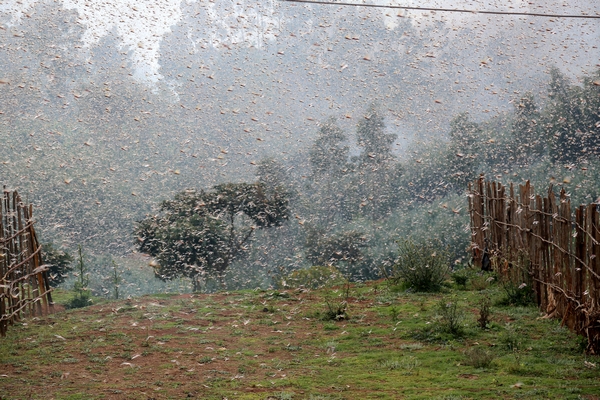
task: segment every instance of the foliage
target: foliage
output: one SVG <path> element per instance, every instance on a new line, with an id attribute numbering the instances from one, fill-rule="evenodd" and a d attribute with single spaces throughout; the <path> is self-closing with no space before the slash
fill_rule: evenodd
<path id="1" fill-rule="evenodd" d="M 349 147 L 346 143 L 348 138 L 339 126 L 334 118 L 330 118 L 321 123 L 315 140 L 309 151 L 308 163 L 310 167 L 312 182 L 303 190 L 304 206 L 309 214 L 323 223 L 333 223 L 334 219 L 348 220 L 352 218 L 352 205 L 353 201 L 351 176 L 353 172 L 353 166 L 348 162 Z"/>
<path id="2" fill-rule="evenodd" d="M 374 105 L 371 105 L 367 111 L 364 117 L 358 124 L 356 133 L 358 145 L 364 149 L 359 158 L 359 166 L 364 167 L 375 165 L 382 165 L 395 158 L 392 152 L 392 145 L 397 138 L 397 134 L 385 133 L 385 126 L 384 117 Z"/>
<path id="3" fill-rule="evenodd" d="M 492 364 L 496 357 L 492 352 L 483 349 L 479 347 L 473 347 L 464 352 L 467 359 L 465 363 L 472 366 L 476 368 L 489 368 Z"/>
<path id="4" fill-rule="evenodd" d="M 42 263 L 48 266 L 48 278 L 50 286 L 56 287 L 65 281 L 74 267 L 72 266 L 73 258 L 67 251 L 60 250 L 51 243 L 46 243 L 42 245 Z"/>
<path id="5" fill-rule="evenodd" d="M 114 287 L 114 297 L 115 299 L 119 299 L 119 288 L 121 284 L 123 281 L 121 274 L 118 270 L 117 263 L 113 260 L 111 260 L 113 268 L 111 279 L 111 281 Z"/>
<path id="6" fill-rule="evenodd" d="M 526 306 L 534 304 L 534 292 L 531 286 L 524 283 L 518 284 L 512 281 L 504 279 L 501 279 L 501 285 L 504 290 L 505 296 L 500 302 L 502 304 L 517 306 Z"/>
<path id="7" fill-rule="evenodd" d="M 356 170 L 353 179 L 353 185 L 359 196 L 358 202 L 360 214 L 368 216 L 372 220 L 380 220 L 390 213 L 399 203 L 399 195 L 400 180 L 404 172 L 402 164 L 396 162 L 396 157 L 391 148 L 397 138 L 395 133 L 386 133 L 384 117 L 378 109 L 372 105 L 357 125 L 356 138 L 358 144 L 363 150 L 358 157 Z"/>
<path id="8" fill-rule="evenodd" d="M 320 126 L 317 137 L 309 152 L 309 160 L 314 177 L 338 178 L 343 174 L 343 170 L 347 167 L 349 147 L 343 144 L 348 139 L 342 130 L 337 124 L 335 118 L 330 118 L 324 122 Z"/>
<path id="9" fill-rule="evenodd" d="M 463 334 L 464 330 L 462 324 L 465 317 L 463 310 L 459 308 L 456 299 L 449 300 L 442 298 L 437 305 L 436 310 L 440 319 L 439 320 L 439 325 L 442 331 L 452 334 L 454 336 L 459 336 Z"/>
<path id="10" fill-rule="evenodd" d="M 349 317 L 347 311 L 348 307 L 348 303 L 350 288 L 350 282 L 346 281 L 344 288 L 343 296 L 341 300 L 338 299 L 334 300 L 331 298 L 331 294 L 329 292 L 326 300 L 326 304 L 327 308 L 323 315 L 321 319 L 325 321 L 334 321 L 347 320 Z"/>
<path id="11" fill-rule="evenodd" d="M 269 190 L 261 183 L 218 184 L 211 192 L 188 190 L 177 194 L 174 199 L 162 202 L 159 213 L 138 222 L 135 232 L 138 238 L 137 249 L 156 258 L 155 275 L 163 280 L 169 280 L 181 276 L 192 278 L 195 292 L 199 289 L 200 281 L 203 277 L 210 276 L 223 280 L 223 275 L 229 265 L 247 249 L 246 245 L 255 229 L 279 226 L 289 217 L 288 200 L 285 193 L 276 188 Z"/>
<path id="12" fill-rule="evenodd" d="M 456 284 L 458 286 L 464 289 L 466 289 L 467 282 L 469 281 L 469 276 L 463 271 L 457 271 L 452 273 L 452 278 Z"/>
<path id="13" fill-rule="evenodd" d="M 346 280 L 343 274 L 333 266 L 329 265 L 330 266 L 315 266 L 295 271 L 278 280 L 278 286 L 282 288 L 290 287 L 293 288 L 297 288 L 301 287 L 315 289 L 325 287 L 335 286 L 344 284 Z"/>
<path id="14" fill-rule="evenodd" d="M 91 302 L 91 293 L 88 287 L 90 282 L 88 269 L 84 261 L 84 255 L 81 244 L 78 247 L 78 256 L 76 270 L 76 280 L 73 289 L 75 293 L 73 298 L 66 304 L 66 308 L 72 309 L 75 308 L 79 308 L 89 306 Z"/>
<path id="15" fill-rule="evenodd" d="M 457 191 L 463 191 L 469 182 L 473 181 L 477 175 L 476 169 L 481 151 L 481 146 L 479 143 L 483 134 L 482 129 L 478 124 L 470 120 L 468 113 L 462 113 L 455 117 L 450 124 L 450 142 L 447 149 L 446 160 L 447 175 Z"/>
<path id="16" fill-rule="evenodd" d="M 514 118 L 511 129 L 512 141 L 510 151 L 513 155 L 513 159 L 514 163 L 525 166 L 531 164 L 545 154 L 546 141 L 542 129 L 543 127 L 540 113 L 532 93 L 527 92 L 519 101 L 515 102 Z"/>
<path id="17" fill-rule="evenodd" d="M 387 272 L 388 278 L 392 283 L 396 284 L 402 281 L 411 289 L 418 292 L 435 292 L 439 291 L 450 270 L 448 253 L 447 249 L 440 247 L 428 242 L 422 241 L 417 243 L 409 239 L 398 242 L 398 257 L 396 263 L 392 266 L 391 271 Z"/>
<path id="18" fill-rule="evenodd" d="M 522 338 L 519 331 L 513 324 L 507 323 L 504 331 L 500 336 L 500 341 L 503 346 L 508 350 L 512 352 L 518 351 L 522 346 Z"/>
<path id="19" fill-rule="evenodd" d="M 323 229 L 315 228 L 308 226 L 305 245 L 306 249 L 306 258 L 314 265 L 337 265 L 342 262 L 352 264 L 360 261 L 363 257 L 362 250 L 366 245 L 366 238 L 362 232 L 352 230 L 332 235 L 326 236 Z"/>
<path id="20" fill-rule="evenodd" d="M 582 86 L 571 85 L 569 81 L 556 67 L 550 70 L 550 81 L 548 90 L 550 99 L 550 103 L 545 111 L 547 137 L 552 140 L 551 155 L 553 160 L 561 162 L 576 162 L 586 159 L 592 159 L 600 153 L 600 95 L 600 86 L 596 84 L 600 78 L 600 69 L 596 70 L 592 76 L 584 77 Z"/>
<path id="21" fill-rule="evenodd" d="M 491 308 L 491 299 L 486 295 L 481 298 L 479 302 L 479 317 L 477 321 L 478 326 L 482 329 L 487 329 L 490 322 Z"/>
<path id="22" fill-rule="evenodd" d="M 291 177 L 286 173 L 287 167 L 282 163 L 272 158 L 265 158 L 257 163 L 256 176 L 259 182 L 267 193 L 276 193 L 280 196 L 291 202 L 297 198 L 298 194 L 292 183 Z"/>

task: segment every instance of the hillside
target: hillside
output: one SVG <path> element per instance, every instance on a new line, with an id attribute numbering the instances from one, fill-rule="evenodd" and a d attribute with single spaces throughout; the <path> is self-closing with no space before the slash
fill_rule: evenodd
<path id="1" fill-rule="evenodd" d="M 190 295 L 156 295 L 99 304 L 82 309 L 58 312 L 46 317 L 29 319 L 10 327 L 7 337 L 0 339 L 0 398 L 5 399 L 339 399 L 435 399 L 561 398 L 566 399 L 597 399 L 600 374 L 597 358 L 583 355 L 577 338 L 555 320 L 544 319 L 536 308 L 499 305 L 504 294 L 501 286 L 488 283 L 487 276 L 473 275 L 467 290 L 448 283 L 442 295 L 406 293 L 381 281 L 353 285 L 348 292 L 347 319 L 324 320 L 328 310 L 337 308 L 346 297 L 344 288 L 281 291 L 267 290 Z M 465 317 L 454 334 L 447 329 L 448 318 L 440 316 L 440 304 L 448 310 L 453 303 Z M 478 328 L 479 309 L 485 295 L 492 299 L 490 322 L 486 331 Z"/>

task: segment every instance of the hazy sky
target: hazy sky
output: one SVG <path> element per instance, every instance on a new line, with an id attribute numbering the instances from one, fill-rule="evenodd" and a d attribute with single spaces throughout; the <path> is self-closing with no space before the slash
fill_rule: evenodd
<path id="1" fill-rule="evenodd" d="M 173 26 L 182 25 L 187 32 L 188 46 L 192 51 L 197 51 L 200 46 L 208 45 L 218 49 L 225 45 L 245 45 L 261 49 L 266 43 L 275 41 L 286 42 L 288 38 L 278 38 L 297 17 L 299 8 L 310 10 L 309 15 L 301 13 L 305 27 L 316 29 L 316 21 L 342 8 L 333 6 L 295 6 L 271 0 L 258 2 L 231 0 L 220 1 L 196 0 L 61 0 L 64 8 L 75 10 L 79 16 L 78 23 L 86 27 L 82 39 L 87 47 L 94 46 L 104 37 L 112 33 L 118 36 L 121 47 L 130 51 L 137 79 L 151 83 L 161 78 L 160 67 L 160 46 L 165 35 L 171 33 Z M 524 17 L 502 17 L 455 13 L 408 11 L 393 9 L 370 9 L 362 8 L 355 12 L 377 16 L 382 26 L 392 30 L 397 29 L 401 18 L 409 18 L 416 29 L 425 30 L 442 20 L 451 29 L 475 28 L 489 36 L 506 34 L 505 30 Z M 508 1 L 482 1 L 460 0 L 424 1 L 374 0 L 378 4 L 399 4 L 411 6 L 469 9 L 537 12 L 570 14 L 595 13 L 599 11 L 597 2 L 577 0 L 568 2 L 547 0 L 537 2 L 516 0 Z M 581 34 L 599 35 L 598 21 L 552 20 L 538 18 L 530 20 L 532 24 L 550 24 L 549 34 L 539 33 L 539 38 L 549 42 L 546 47 L 550 51 Z M 40 0 L 5 0 L 0 7 L 0 11 L 8 16 L 7 24 L 16 26 Z M 532 33 L 521 29 L 508 34 L 528 36 Z M 185 14 L 189 10 L 203 10 L 195 15 Z M 571 64 L 572 60 L 561 59 L 560 63 Z M 452 35 L 438 39 L 453 40 Z"/>

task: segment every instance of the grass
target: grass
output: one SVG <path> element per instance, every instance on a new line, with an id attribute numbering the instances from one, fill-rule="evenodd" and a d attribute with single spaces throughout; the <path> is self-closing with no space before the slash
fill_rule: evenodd
<path id="1" fill-rule="evenodd" d="M 118 302 L 107 302 L 82 309 L 70 310 L 39 318 L 29 318 L 9 327 L 8 336 L 0 339 L 0 399 L 106 399 L 115 398 L 146 399 L 150 398 L 247 399 L 455 399 L 540 398 L 595 399 L 600 387 L 600 358 L 582 354 L 579 338 L 560 326 L 560 321 L 541 319 L 536 307 L 502 305 L 503 288 L 492 282 L 471 288 L 448 283 L 443 294 L 408 293 L 392 288 L 381 282 L 371 282 L 352 287 L 347 296 L 343 288 L 313 290 L 309 293 L 294 291 L 248 291 L 207 295 L 176 295 L 146 296 Z M 323 320 L 330 303 L 347 301 L 347 319 Z M 481 329 L 478 322 L 483 294 L 491 301 L 486 329 Z M 449 330 L 448 320 L 458 325 Z"/>

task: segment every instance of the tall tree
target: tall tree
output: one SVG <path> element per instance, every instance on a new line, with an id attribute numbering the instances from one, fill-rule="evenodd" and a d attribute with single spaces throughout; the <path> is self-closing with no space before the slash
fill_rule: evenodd
<path id="1" fill-rule="evenodd" d="M 364 168 L 378 165 L 382 165 L 395 160 L 395 157 L 392 152 L 392 146 L 397 138 L 397 134 L 385 133 L 385 125 L 384 116 L 380 114 L 373 104 L 369 108 L 363 118 L 358 124 L 356 133 L 358 144 L 363 150 L 359 158 L 359 165 Z"/>
<path id="2" fill-rule="evenodd" d="M 553 68 L 550 72 L 550 81 L 548 90 L 550 101 L 545 113 L 546 119 L 545 127 L 548 137 L 551 138 L 551 149 L 550 153 L 553 160 L 561 162 L 574 162 L 587 157 L 587 151 L 585 141 L 585 134 L 587 130 L 584 122 L 582 106 L 582 89 L 571 85 L 567 78 L 557 69 Z"/>
<path id="3" fill-rule="evenodd" d="M 542 135 L 540 113 L 536 105 L 534 97 L 531 92 L 527 92 L 518 102 L 515 102 L 514 119 L 511 130 L 512 142 L 511 151 L 516 162 L 520 165 L 527 165 L 544 154 L 545 141 Z"/>
<path id="4" fill-rule="evenodd" d="M 336 119 L 332 117 L 322 123 L 319 129 L 318 136 L 309 153 L 309 159 L 314 177 L 323 177 L 324 175 L 333 176 L 339 176 L 347 167 L 349 148 L 345 143 L 348 139 L 342 130 L 337 124 Z"/>
<path id="5" fill-rule="evenodd" d="M 398 198 L 399 180 L 403 172 L 401 165 L 396 162 L 396 158 L 392 151 L 392 146 L 397 138 L 397 134 L 386 133 L 384 118 L 375 107 L 371 106 L 357 126 L 356 136 L 358 144 L 363 149 L 358 158 L 357 175 L 355 182 L 356 188 L 359 195 L 358 204 L 363 214 L 369 215 L 373 220 L 382 218 L 396 205 Z"/>
<path id="6" fill-rule="evenodd" d="M 351 170 L 348 160 L 349 148 L 346 143 L 347 137 L 337 123 L 334 117 L 328 119 L 320 125 L 317 137 L 309 152 L 309 160 L 312 172 L 311 177 L 311 184 L 308 190 L 310 194 L 307 206 L 311 213 L 317 214 L 319 219 L 331 226 L 336 218 L 348 219 L 349 215 L 348 198 L 351 183 L 348 178 Z"/>
<path id="7" fill-rule="evenodd" d="M 454 118 L 450 124 L 450 142 L 446 156 L 447 166 L 449 167 L 447 173 L 447 180 L 452 183 L 457 190 L 461 191 L 465 189 L 467 184 L 476 177 L 476 169 L 478 161 L 481 157 L 481 150 L 482 130 L 478 123 L 471 121 L 468 113 L 461 113 Z"/>
<path id="8" fill-rule="evenodd" d="M 590 76 L 583 78 L 583 83 L 581 92 L 582 126 L 582 134 L 584 142 L 584 153 L 588 156 L 600 156 L 600 68 L 597 68 L 595 72 Z"/>
<path id="9" fill-rule="evenodd" d="M 273 158 L 269 157 L 261 160 L 257 164 L 256 175 L 258 182 L 262 184 L 267 192 L 277 192 L 285 195 L 290 202 L 294 200 L 298 195 L 297 191 L 293 184 L 292 180 L 285 165 Z"/>
<path id="10" fill-rule="evenodd" d="M 158 214 L 146 218 L 138 223 L 135 230 L 138 241 L 137 247 L 143 253 L 148 254 L 156 259 L 155 275 L 163 280 L 170 280 L 179 276 L 191 278 L 195 292 L 199 290 L 202 279 L 208 276 L 216 277 L 224 284 L 224 274 L 231 263 L 247 250 L 248 241 L 255 230 L 281 225 L 289 217 L 288 202 L 286 195 L 276 189 L 269 190 L 261 183 L 249 184 L 245 183 L 216 185 L 210 192 L 188 190 L 177 194 L 174 199 L 162 202 Z"/>

